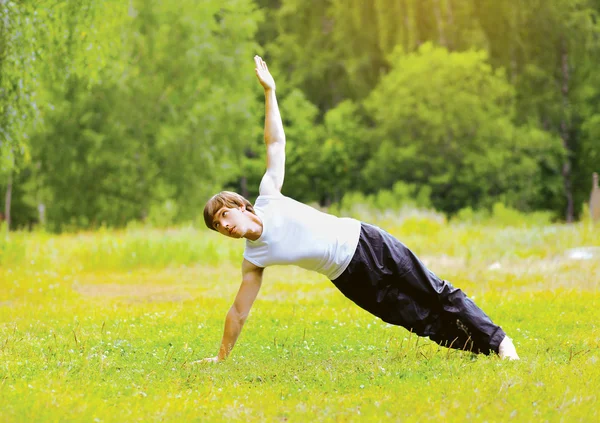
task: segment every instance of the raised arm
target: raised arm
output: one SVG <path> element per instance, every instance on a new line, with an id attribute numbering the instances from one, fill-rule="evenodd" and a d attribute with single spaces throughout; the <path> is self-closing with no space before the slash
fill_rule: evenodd
<path id="1" fill-rule="evenodd" d="M 216 362 L 225 360 L 233 348 L 241 332 L 243 326 L 249 314 L 251 308 L 257 296 L 262 282 L 263 268 L 258 267 L 244 259 L 242 266 L 242 282 L 233 304 L 226 315 L 224 332 L 219 351 L 217 356 L 201 360 L 195 363 L 204 362 Z"/>
<path id="2" fill-rule="evenodd" d="M 265 121 L 264 136 L 267 152 L 267 167 L 266 172 L 261 181 L 259 191 L 261 195 L 270 195 L 280 193 L 284 181 L 285 169 L 285 135 L 281 117 L 276 96 L 276 85 L 272 76 L 270 73 L 266 64 L 259 56 L 255 56 L 256 74 L 265 92 Z"/>

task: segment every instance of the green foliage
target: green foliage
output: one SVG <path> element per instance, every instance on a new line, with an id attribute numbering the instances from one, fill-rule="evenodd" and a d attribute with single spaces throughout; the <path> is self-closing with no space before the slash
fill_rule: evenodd
<path id="1" fill-rule="evenodd" d="M 229 1 L 225 6 L 217 0 L 204 2 L 200 5 L 195 1 L 173 3 L 157 2 L 150 7 L 146 2 L 140 2 L 138 14 L 132 25 L 124 29 L 134 41 L 132 51 L 128 52 L 128 67 L 133 72 L 128 100 L 129 108 L 136 104 L 133 116 L 127 116 L 123 125 L 129 126 L 132 134 L 143 140 L 149 159 L 157 168 L 155 177 L 149 182 L 165 188 L 159 195 L 151 194 L 150 199 L 159 203 L 169 198 L 178 203 L 180 210 L 177 218 L 190 220 L 195 217 L 208 197 L 225 183 L 240 176 L 239 163 L 245 148 L 254 145 L 260 126 L 253 113 L 258 107 L 255 96 L 258 91 L 251 60 L 257 49 L 254 36 L 262 17 L 250 0 Z"/>
<path id="2" fill-rule="evenodd" d="M 165 228 L 175 223 L 178 212 L 178 207 L 176 202 L 170 199 L 161 204 L 152 206 L 150 210 L 148 218 L 148 222 L 152 227 L 159 228 Z"/>
<path id="3" fill-rule="evenodd" d="M 315 200 L 320 200 L 317 196 L 315 176 L 321 174 L 319 151 L 323 128 L 315 122 L 319 110 L 303 96 L 302 91 L 294 90 L 283 98 L 280 105 L 286 137 L 286 179 L 283 190 L 285 194 L 297 198 L 301 198 L 306 201 Z"/>
<path id="4" fill-rule="evenodd" d="M 486 206 L 501 197 L 509 205 L 517 204 L 524 209 L 532 206 L 537 195 L 535 181 L 541 181 L 541 163 L 556 167 L 561 151 L 560 141 L 532 127 L 516 127 L 511 120 L 514 114 L 514 92 L 501 71 L 495 71 L 488 65 L 486 52 L 451 53 L 444 49 L 425 44 L 414 55 L 396 52 L 392 61 L 394 67 L 381 81 L 366 101 L 367 108 L 378 125 L 377 130 L 382 140 L 374 156 L 365 169 L 365 177 L 374 187 L 391 185 L 397 179 L 429 185 L 432 191 L 432 202 L 435 207 L 451 213 L 466 205 L 477 207 Z M 560 179 L 556 178 L 552 181 L 546 180 L 547 185 L 560 184 Z"/>
<path id="5" fill-rule="evenodd" d="M 271 20 L 265 23 L 259 33 L 259 38 L 264 38 L 267 57 L 273 65 L 269 65 L 281 81 L 280 86 L 290 86 L 299 88 L 310 102 L 323 111 L 331 109 L 343 99 L 348 97 L 345 93 L 352 92 L 353 88 L 346 77 L 346 70 L 340 58 L 340 44 L 334 39 L 333 34 L 339 24 L 329 16 L 330 0 L 281 0 L 277 6 L 269 5 L 268 9 Z"/>
<path id="6" fill-rule="evenodd" d="M 445 216 L 430 209 L 431 203 L 429 196 L 430 191 L 427 186 L 419 187 L 399 181 L 394 184 L 392 190 L 381 190 L 374 194 L 365 195 L 360 192 L 352 191 L 345 194 L 341 201 L 328 208 L 329 213 L 341 216 L 351 216 L 367 222 L 380 221 L 385 224 L 394 225 L 399 220 L 403 221 L 412 219 L 430 221 L 434 226 L 445 221 Z"/>
<path id="7" fill-rule="evenodd" d="M 32 126 L 36 111 L 36 104 L 34 95 L 36 83 L 35 76 L 32 71 L 35 51 L 31 46 L 31 41 L 35 34 L 35 27 L 32 18 L 32 2 L 27 1 L 21 4 L 13 2 L 1 2 L 0 7 L 0 178 L 4 179 L 8 175 L 19 170 L 21 162 L 27 163 L 29 154 L 27 138 Z"/>
<path id="8" fill-rule="evenodd" d="M 228 264 L 232 262 L 238 263 L 243 249 L 242 243 L 221 245 L 220 235 L 207 229 L 197 230 L 190 227 L 180 227 L 162 231 L 149 229 L 140 225 L 130 224 L 125 231 L 111 231 L 104 227 L 93 233 L 81 233 L 74 235 L 52 236 L 45 232 L 36 232 L 34 237 L 29 237 L 21 232 L 15 232 L 9 237 L 0 237 L 0 266 L 5 269 L 26 269 L 44 272 L 63 272 L 126 271 L 139 268 L 157 268 L 169 266 L 188 266 L 198 264 Z M 158 221 L 156 226 L 164 224 L 164 221 Z"/>
<path id="9" fill-rule="evenodd" d="M 546 211 L 540 211 L 529 213 L 524 213 L 512 208 L 506 206 L 502 203 L 495 203 L 492 208 L 491 212 L 484 209 L 474 211 L 471 207 L 464 208 L 458 211 L 453 218 L 452 221 L 470 224 L 493 225 L 516 227 L 540 227 L 551 224 L 555 218 L 552 212 Z"/>
<path id="10" fill-rule="evenodd" d="M 434 208 L 450 215 L 462 209 L 490 210 L 497 202 L 520 211 L 550 210 L 564 218 L 569 201 L 578 215 L 587 199 L 600 154 L 599 93 L 600 7 L 595 0 L 555 0 L 541 4 L 518 1 L 358 0 L 266 0 L 148 1 L 84 0 L 45 2 L 25 0 L 0 2 L 0 206 L 4 206 L 8 185 L 12 184 L 12 226 L 42 225 L 53 231 L 122 226 L 136 220 L 161 226 L 197 220 L 207 197 L 226 187 L 255 198 L 264 169 L 262 95 L 253 75 L 252 55 L 263 54 L 275 76 L 288 142 L 288 163 L 284 192 L 302 201 L 337 207 L 350 192 L 361 192 L 378 209 L 406 204 L 406 192 L 393 192 L 396 182 L 423 188 L 410 194 L 420 208 Z"/>
<path id="11" fill-rule="evenodd" d="M 85 2 L 83 10 L 72 3 L 39 10 L 40 28 L 39 49 L 45 60 L 44 65 L 38 69 L 44 125 L 32 135 L 32 163 L 26 194 L 34 203 L 47 205 L 48 228 L 54 230 L 98 227 L 102 225 L 121 226 L 134 219 L 144 219 L 149 216 L 152 222 L 193 220 L 209 195 L 233 176 L 240 174 L 237 165 L 239 153 L 257 135 L 259 126 L 250 111 L 256 108 L 254 78 L 247 60 L 257 49 L 253 39 L 261 15 L 251 1 L 241 0 L 222 7 L 221 2 L 178 2 L 177 6 L 162 2 L 131 2 L 128 9 L 113 2 Z M 158 216 L 163 204 L 177 204 L 164 216 Z"/>

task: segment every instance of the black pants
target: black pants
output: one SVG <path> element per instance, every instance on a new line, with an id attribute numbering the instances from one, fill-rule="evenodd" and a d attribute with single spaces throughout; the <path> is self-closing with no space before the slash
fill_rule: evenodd
<path id="1" fill-rule="evenodd" d="M 358 305 L 388 323 L 401 326 L 421 336 L 427 336 L 438 344 L 451 348 L 462 349 L 478 353 L 488 354 L 492 351 L 497 353 L 505 334 L 480 308 L 459 289 L 455 288 L 448 282 L 439 278 L 425 266 L 411 250 L 387 232 L 373 225 L 362 223 L 359 244 L 349 265 L 339 277 L 332 281 L 343 294 Z"/>

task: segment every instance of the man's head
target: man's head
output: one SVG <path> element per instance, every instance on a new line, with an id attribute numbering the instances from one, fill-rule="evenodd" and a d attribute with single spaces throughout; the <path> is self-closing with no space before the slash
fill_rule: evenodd
<path id="1" fill-rule="evenodd" d="M 229 237 L 236 238 L 244 237 L 247 232 L 254 221 L 248 213 L 255 215 L 254 209 L 251 203 L 242 196 L 236 193 L 228 191 L 222 191 L 211 198 L 207 203 L 204 209 L 204 219 L 207 227 Z"/>

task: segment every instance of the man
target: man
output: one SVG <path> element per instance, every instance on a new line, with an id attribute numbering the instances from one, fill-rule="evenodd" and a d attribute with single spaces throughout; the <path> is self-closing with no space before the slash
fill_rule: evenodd
<path id="1" fill-rule="evenodd" d="M 255 55 L 256 75 L 265 92 L 266 110 L 264 135 L 267 151 L 267 169 L 260 183 L 259 195 L 254 206 L 242 196 L 231 192 L 220 192 L 208 201 L 204 210 L 204 218 L 208 227 L 228 237 L 247 239 L 242 266 L 242 282 L 233 304 L 226 316 L 223 339 L 217 356 L 205 359 L 200 362 L 215 362 L 225 360 L 235 344 L 261 286 L 264 268 L 271 265 L 292 264 L 324 274 L 350 299 L 361 307 L 389 323 L 402 326 L 447 347 L 488 354 L 492 351 L 504 358 L 519 359 L 513 343 L 499 327 L 460 290 L 435 275 L 402 243 L 378 227 L 350 218 L 341 218 L 319 211 L 281 194 L 285 170 L 285 136 L 275 93 L 276 85 L 265 62 Z"/>

